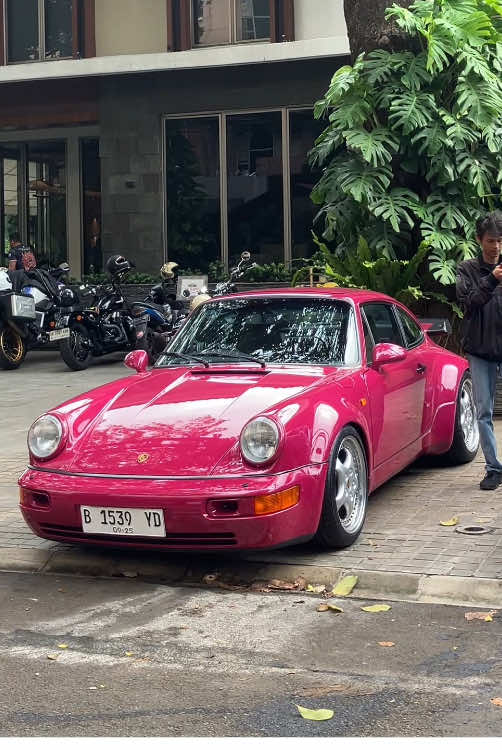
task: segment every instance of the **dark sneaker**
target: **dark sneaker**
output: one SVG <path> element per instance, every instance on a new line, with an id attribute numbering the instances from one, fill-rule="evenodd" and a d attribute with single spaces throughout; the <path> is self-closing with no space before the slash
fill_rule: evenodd
<path id="1" fill-rule="evenodd" d="M 485 477 L 480 483 L 480 490 L 495 490 L 502 482 L 502 473 L 493 471 L 488 471 Z"/>

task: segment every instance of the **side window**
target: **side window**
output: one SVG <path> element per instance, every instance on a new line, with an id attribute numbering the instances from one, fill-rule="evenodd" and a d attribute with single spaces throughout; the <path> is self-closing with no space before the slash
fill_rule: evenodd
<path id="1" fill-rule="evenodd" d="M 365 318 L 363 315 L 363 326 L 366 356 L 367 363 L 368 365 L 372 363 L 372 355 L 374 344 L 372 336 Z"/>
<path id="2" fill-rule="evenodd" d="M 374 340 L 375 345 L 381 343 L 392 343 L 403 346 L 403 341 L 399 326 L 391 305 L 383 303 L 370 303 L 363 306 L 364 312 Z"/>
<path id="3" fill-rule="evenodd" d="M 358 363 L 360 359 L 357 330 L 356 326 L 355 317 L 353 311 L 351 310 L 347 326 L 346 341 L 344 364 L 351 366 Z"/>
<path id="4" fill-rule="evenodd" d="M 424 337 L 423 331 L 420 327 L 402 308 L 395 307 L 399 319 L 402 325 L 405 337 L 406 347 L 411 348 L 419 344 L 423 341 Z"/>

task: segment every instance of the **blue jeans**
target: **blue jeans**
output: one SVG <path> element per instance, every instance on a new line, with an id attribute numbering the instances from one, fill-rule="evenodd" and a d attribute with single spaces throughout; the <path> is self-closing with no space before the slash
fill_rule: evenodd
<path id="1" fill-rule="evenodd" d="M 469 354 L 468 358 L 470 365 L 479 430 L 481 447 L 485 458 L 487 471 L 502 472 L 502 465 L 497 457 L 497 447 L 493 424 L 493 412 L 495 396 L 497 375 L 502 363 L 489 361 Z"/>

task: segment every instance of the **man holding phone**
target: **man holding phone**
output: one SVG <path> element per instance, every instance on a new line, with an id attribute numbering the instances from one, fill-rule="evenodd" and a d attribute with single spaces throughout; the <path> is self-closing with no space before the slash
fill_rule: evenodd
<path id="1" fill-rule="evenodd" d="M 457 299 L 464 312 L 463 347 L 470 364 L 480 435 L 480 440 L 486 464 L 486 475 L 480 483 L 481 490 L 495 490 L 502 482 L 502 465 L 497 456 L 497 447 L 493 424 L 493 413 L 497 375 L 502 364 L 502 270 L 502 212 L 496 211 L 479 220 L 476 226 L 477 241 L 481 249 L 479 257 L 461 262 L 458 268 L 456 285 Z"/>

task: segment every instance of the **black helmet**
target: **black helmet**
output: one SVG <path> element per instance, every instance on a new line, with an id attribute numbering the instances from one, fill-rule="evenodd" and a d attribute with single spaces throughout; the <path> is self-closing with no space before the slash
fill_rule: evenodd
<path id="1" fill-rule="evenodd" d="M 128 272 L 132 267 L 131 263 L 122 255 L 117 254 L 112 256 L 107 260 L 106 265 L 106 270 L 112 277 L 121 274 Z"/>
<path id="2" fill-rule="evenodd" d="M 71 288 L 67 287 L 62 290 L 60 294 L 61 306 L 64 307 L 70 307 L 77 303 L 78 299 L 74 291 Z"/>

